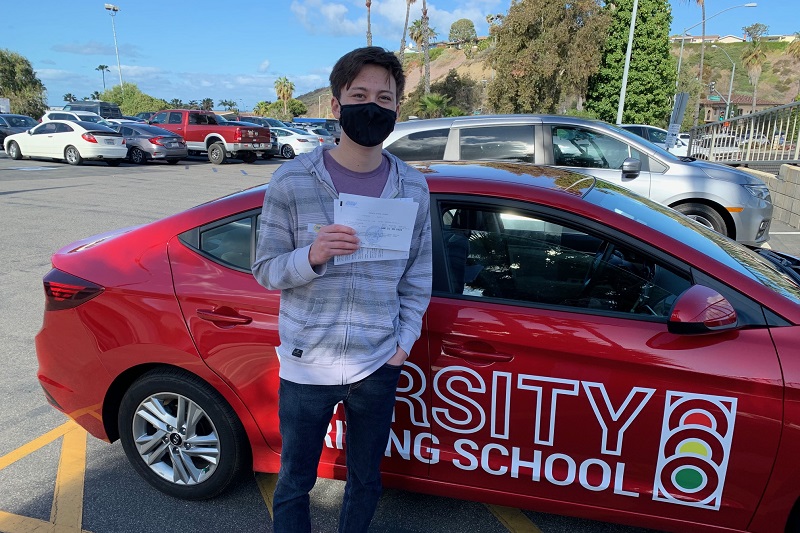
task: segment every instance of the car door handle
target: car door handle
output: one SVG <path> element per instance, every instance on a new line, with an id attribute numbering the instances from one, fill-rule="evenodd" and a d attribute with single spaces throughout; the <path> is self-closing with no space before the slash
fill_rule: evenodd
<path id="1" fill-rule="evenodd" d="M 252 322 L 252 318 L 238 314 L 232 309 L 223 307 L 217 310 L 199 309 L 196 312 L 197 316 L 202 319 L 215 323 L 220 323 L 228 325 L 245 325 Z"/>
<path id="2" fill-rule="evenodd" d="M 491 345 L 481 341 L 472 341 L 468 343 L 469 346 L 459 343 L 451 341 L 442 341 L 442 354 L 455 357 L 461 358 L 466 360 L 484 364 L 498 362 L 510 362 L 515 357 L 511 354 L 495 351 Z"/>

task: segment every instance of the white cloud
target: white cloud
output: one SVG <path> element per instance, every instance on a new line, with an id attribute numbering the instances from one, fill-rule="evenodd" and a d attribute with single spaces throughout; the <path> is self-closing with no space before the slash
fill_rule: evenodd
<path id="1" fill-rule="evenodd" d="M 258 70 L 258 72 L 264 73 L 268 71 L 270 65 L 270 61 L 268 60 L 264 60 L 259 66 L 257 70 Z"/>

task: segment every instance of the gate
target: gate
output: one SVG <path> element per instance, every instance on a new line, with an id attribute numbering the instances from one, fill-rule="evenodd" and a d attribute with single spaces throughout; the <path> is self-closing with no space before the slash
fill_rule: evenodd
<path id="1" fill-rule="evenodd" d="M 800 101 L 789 104 L 719 122 L 706 124 L 692 128 L 688 150 L 688 154 L 696 158 L 723 163 L 733 166 L 741 166 L 771 173 L 777 175 L 782 164 L 798 165 L 800 161 Z"/>

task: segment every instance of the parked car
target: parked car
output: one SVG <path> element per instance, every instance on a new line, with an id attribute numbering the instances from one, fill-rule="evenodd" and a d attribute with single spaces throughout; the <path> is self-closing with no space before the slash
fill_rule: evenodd
<path id="1" fill-rule="evenodd" d="M 140 112 L 135 115 L 135 116 L 144 120 L 144 121 L 148 121 L 153 116 L 157 113 L 155 112 Z"/>
<path id="2" fill-rule="evenodd" d="M 111 127 L 114 127 L 120 124 L 127 123 L 142 123 L 136 120 L 134 120 L 121 118 L 119 119 L 104 119 L 107 123 L 111 125 Z"/>
<path id="3" fill-rule="evenodd" d="M 494 161 L 477 164 L 443 163 L 422 165 L 431 193 L 433 293 L 420 336 L 402 370 L 391 432 L 382 466 L 385 486 L 678 532 L 733 531 L 795 531 L 800 488 L 796 450 L 800 447 L 800 411 L 793 408 L 800 386 L 800 287 L 797 283 L 798 260 L 746 248 L 657 203 L 608 182 L 569 170 Z M 134 469 L 155 488 L 178 498 L 204 499 L 237 485 L 241 473 L 279 471 L 281 446 L 277 414 L 279 364 L 276 353 L 280 292 L 263 289 L 250 273 L 266 185 L 243 191 L 147 225 L 111 231 L 66 245 L 52 256 L 52 269 L 44 277 L 44 320 L 35 342 L 40 383 L 48 401 L 96 437 L 120 442 Z M 342 408 L 335 411 L 322 449 L 320 476 L 343 478 L 346 429 Z"/>
<path id="4" fill-rule="evenodd" d="M 321 144 L 319 136 L 300 129 L 290 128 L 271 127 L 270 131 L 276 135 L 279 146 L 278 151 L 279 155 L 286 159 L 292 159 L 298 154 L 310 152 Z"/>
<path id="5" fill-rule="evenodd" d="M 332 147 L 336 145 L 336 139 L 334 135 L 326 129 L 321 127 L 314 127 L 310 128 L 307 128 L 306 131 L 311 134 L 319 137 L 320 143 L 321 145 L 328 146 Z"/>
<path id="6" fill-rule="evenodd" d="M 117 125 L 115 129 L 120 132 L 125 139 L 128 150 L 127 158 L 133 163 L 142 164 L 151 161 L 161 160 L 171 164 L 175 164 L 182 159 L 188 157 L 188 148 L 183 138 L 167 130 L 152 125 L 134 122 L 128 122 Z"/>
<path id="7" fill-rule="evenodd" d="M 384 148 L 405 160 L 478 160 L 487 159 L 516 160 L 576 169 L 621 185 L 679 211 L 727 236 L 748 244 L 759 244 L 768 241 L 773 208 L 769 191 L 763 181 L 741 170 L 720 164 L 677 157 L 629 132 L 604 122 L 565 116 L 537 115 L 483 115 L 476 116 L 418 120 L 397 123 L 394 130 L 383 144 Z"/>
<path id="8" fill-rule="evenodd" d="M 26 131 L 38 125 L 37 121 L 31 117 L 25 115 L 11 114 L 0 114 L 0 145 L 2 145 L 5 138 L 9 135 Z"/>
<path id="9" fill-rule="evenodd" d="M 271 127 L 279 127 L 284 128 L 288 125 L 277 119 L 269 117 L 253 116 L 239 116 L 238 120 L 255 123 L 261 125 Z"/>
<path id="10" fill-rule="evenodd" d="M 60 120 L 77 121 L 90 122 L 102 125 L 108 127 L 112 126 L 112 124 L 96 113 L 87 111 L 47 111 L 38 122 L 44 122 L 54 120 Z"/>
<path id="11" fill-rule="evenodd" d="M 736 162 L 741 160 L 742 154 L 738 139 L 734 135 L 728 134 L 707 134 L 700 137 L 691 147 L 691 156 L 700 159 L 718 161 L 729 161 Z"/>
<path id="12" fill-rule="evenodd" d="M 84 160 L 103 160 L 110 166 L 117 166 L 127 157 L 127 147 L 121 134 L 105 126 L 92 122 L 56 120 L 50 120 L 24 132 L 7 136 L 4 142 L 6 152 L 10 158 L 17 160 L 27 157 L 33 158 L 64 159 L 71 165 L 81 165 Z"/>
<path id="13" fill-rule="evenodd" d="M 638 135 L 677 156 L 687 156 L 688 144 L 684 142 L 677 136 L 674 145 L 670 150 L 666 144 L 668 131 L 663 129 L 648 125 L 632 124 L 623 124 L 618 126 L 637 135 Z"/>
<path id="14" fill-rule="evenodd" d="M 137 122 L 145 123 L 148 121 L 147 120 L 141 117 L 137 116 L 128 116 L 124 115 L 120 118 L 127 120 L 129 120 Z"/>
<path id="15" fill-rule="evenodd" d="M 63 108 L 64 111 L 86 111 L 95 113 L 105 118 L 122 118 L 122 113 L 118 105 L 114 103 L 101 101 L 77 101 L 68 103 Z"/>

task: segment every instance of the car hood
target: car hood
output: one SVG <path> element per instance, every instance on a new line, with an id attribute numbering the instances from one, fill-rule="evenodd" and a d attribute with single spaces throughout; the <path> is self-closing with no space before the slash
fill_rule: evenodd
<path id="1" fill-rule="evenodd" d="M 721 180 L 744 185 L 753 184 L 753 185 L 764 184 L 763 180 L 749 173 L 730 166 L 707 161 L 695 160 L 695 161 L 685 163 L 694 168 L 699 168 L 708 176 L 713 179 Z"/>

